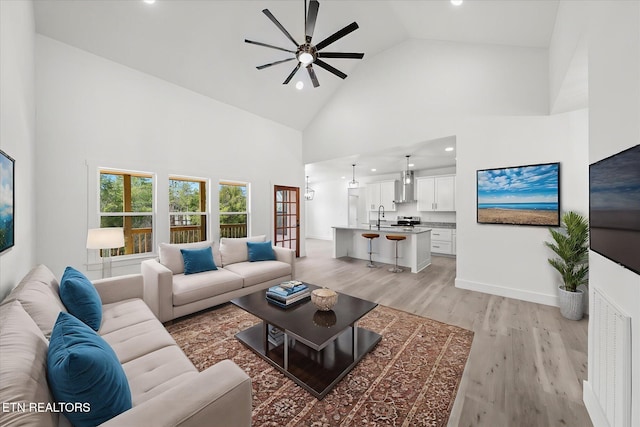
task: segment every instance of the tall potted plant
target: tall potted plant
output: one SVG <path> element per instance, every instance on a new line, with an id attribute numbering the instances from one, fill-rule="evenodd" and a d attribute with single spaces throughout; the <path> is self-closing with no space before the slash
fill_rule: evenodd
<path id="1" fill-rule="evenodd" d="M 587 219 L 575 212 L 570 211 L 562 214 L 562 223 L 559 229 L 549 229 L 554 242 L 545 242 L 546 246 L 550 248 L 557 256 L 556 258 L 549 258 L 548 262 L 561 274 L 563 284 L 559 286 L 560 300 L 559 300 L 561 314 L 566 318 L 573 320 L 580 320 L 583 316 L 583 291 L 577 287 L 588 282 L 588 253 L 589 225 Z"/>

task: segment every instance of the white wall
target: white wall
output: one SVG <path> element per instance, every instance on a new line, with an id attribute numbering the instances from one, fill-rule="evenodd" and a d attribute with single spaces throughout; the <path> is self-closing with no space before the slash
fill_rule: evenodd
<path id="1" fill-rule="evenodd" d="M 157 230 L 156 243 L 169 241 L 168 206 L 168 176 L 173 174 L 209 178 L 214 187 L 211 199 L 213 239 L 217 239 L 217 182 L 222 179 L 251 182 L 251 233 L 272 235 L 273 213 L 273 185 L 304 187 L 304 171 L 301 159 L 301 133 L 294 130 L 227 105 L 43 36 L 37 35 L 36 40 L 37 72 L 36 83 L 38 149 L 37 154 L 37 195 L 39 203 L 38 226 L 40 230 L 38 245 L 38 261 L 47 265 L 59 276 L 67 264 L 85 270 L 89 253 L 85 248 L 87 228 L 97 227 L 95 195 L 98 191 L 95 176 L 97 167 L 108 167 L 156 173 Z M 139 271 L 138 263 L 114 269 L 113 275 Z M 98 277 L 99 271 L 91 271 L 90 276 Z"/>
<path id="2" fill-rule="evenodd" d="M 432 135 L 432 139 L 453 135 L 440 130 L 439 117 L 460 117 L 494 115 L 547 115 L 549 110 L 547 50 L 541 49 L 419 40 L 410 40 L 366 60 L 366 67 L 358 67 L 342 87 L 317 115 L 304 132 L 304 162 L 308 163 L 372 151 L 390 146 L 414 144 L 426 140 Z"/>
<path id="3" fill-rule="evenodd" d="M 552 254 L 542 243 L 551 239 L 546 227 L 477 224 L 476 219 L 476 171 L 480 169 L 554 162 L 561 162 L 561 211 L 575 210 L 584 215 L 588 214 L 588 180 L 587 111 L 581 110 L 576 112 L 544 117 L 478 118 L 461 127 L 457 136 L 457 185 L 456 189 L 457 225 L 457 271 L 456 286 L 550 305 L 557 305 L 557 288 L 561 277 L 548 265 L 547 260 Z"/>
<path id="4" fill-rule="evenodd" d="M 640 2 L 604 2 L 593 2 L 590 6 L 589 47 L 589 161 L 594 162 L 640 143 Z M 631 317 L 632 383 L 631 426 L 640 426 L 640 276 L 595 253 L 590 252 L 590 292 L 598 288 L 613 302 Z M 601 410 L 590 395 L 590 387 L 585 387 L 585 403 L 596 427 L 609 425 L 603 420 Z M 589 343 L 593 341 L 601 331 L 589 328 Z M 588 356 L 589 364 L 594 363 L 594 350 L 590 346 Z"/>
<path id="5" fill-rule="evenodd" d="M 15 246 L 0 256 L 0 301 L 12 289 L 36 262 L 36 208 L 34 171 L 35 157 L 34 43 L 35 27 L 32 1 L 0 1 L 0 148 L 15 159 Z"/>

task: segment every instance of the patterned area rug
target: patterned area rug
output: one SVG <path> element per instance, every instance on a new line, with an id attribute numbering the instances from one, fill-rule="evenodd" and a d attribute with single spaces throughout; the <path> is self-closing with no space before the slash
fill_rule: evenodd
<path id="1" fill-rule="evenodd" d="M 382 335 L 382 340 L 323 400 L 319 401 L 236 340 L 234 334 L 259 322 L 257 318 L 232 305 L 226 305 L 219 308 L 184 318 L 168 326 L 168 330 L 197 368 L 201 371 L 223 359 L 231 359 L 248 373 L 253 383 L 253 426 L 376 426 L 380 425 L 407 426 L 446 426 L 473 339 L 473 332 L 426 318 L 382 306 L 378 307 L 361 319 L 359 326 L 372 330 Z"/>

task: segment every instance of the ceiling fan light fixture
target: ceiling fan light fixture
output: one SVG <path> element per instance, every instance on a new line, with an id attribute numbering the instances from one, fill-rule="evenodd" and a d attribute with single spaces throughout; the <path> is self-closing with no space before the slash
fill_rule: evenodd
<path id="1" fill-rule="evenodd" d="M 304 87 L 304 83 L 302 81 L 298 81 L 295 86 L 297 90 L 302 90 Z"/>
<path id="2" fill-rule="evenodd" d="M 312 54 L 307 52 L 303 52 L 299 54 L 297 59 L 304 65 L 302 66 L 307 66 L 313 62 L 314 58 Z"/>

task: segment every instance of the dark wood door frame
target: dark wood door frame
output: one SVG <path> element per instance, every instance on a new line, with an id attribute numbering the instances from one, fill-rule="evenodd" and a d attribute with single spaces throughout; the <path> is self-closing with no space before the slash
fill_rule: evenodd
<path id="1" fill-rule="evenodd" d="M 300 257 L 300 188 L 296 187 L 275 185 L 273 197 L 274 215 L 274 245 L 294 249 L 296 253 L 296 257 Z"/>

